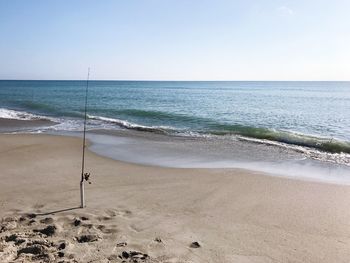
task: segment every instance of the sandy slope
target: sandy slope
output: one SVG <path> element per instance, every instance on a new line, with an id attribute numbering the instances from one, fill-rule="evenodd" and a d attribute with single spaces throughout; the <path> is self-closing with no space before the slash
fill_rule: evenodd
<path id="1" fill-rule="evenodd" d="M 75 138 L 41 135 L 0 135 L 0 214 L 2 218 L 0 238 L 0 262 L 54 261 L 71 262 L 168 262 L 350 262 L 350 187 L 306 182 L 272 177 L 247 171 L 228 169 L 173 169 L 149 167 L 118 162 L 97 156 L 89 152 L 87 158 L 87 167 L 92 175 L 92 184 L 87 186 L 87 209 L 75 209 L 79 205 L 80 141 Z M 190 246 L 195 240 L 201 245 L 198 249 Z"/>

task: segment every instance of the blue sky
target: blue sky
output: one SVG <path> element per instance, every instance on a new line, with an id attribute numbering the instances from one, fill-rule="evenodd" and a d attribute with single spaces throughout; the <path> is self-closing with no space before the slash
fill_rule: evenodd
<path id="1" fill-rule="evenodd" d="M 83 1 L 73 0 L 0 0 L 0 79 L 85 79 L 87 67 L 91 67 L 92 79 L 165 80 L 350 80 L 350 1 L 346 0 L 296 0 L 292 1 L 256 0 L 209 0 L 87 0 Z"/>

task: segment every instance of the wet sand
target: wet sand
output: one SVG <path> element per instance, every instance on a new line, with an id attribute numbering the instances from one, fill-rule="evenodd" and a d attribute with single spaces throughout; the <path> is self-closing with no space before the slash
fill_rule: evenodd
<path id="1" fill-rule="evenodd" d="M 261 173 L 235 169 L 162 168 L 121 162 L 102 157 L 90 152 L 87 153 L 87 171 L 91 172 L 91 184 L 86 184 L 86 208 L 79 210 L 79 191 L 81 148 L 81 140 L 77 138 L 43 135 L 0 135 L 0 214 L 2 218 L 0 229 L 0 262 L 60 261 L 69 262 L 178 262 L 347 262 L 350 257 L 350 187 L 346 186 L 308 182 L 270 176 Z"/>
<path id="2" fill-rule="evenodd" d="M 26 130 L 32 128 L 36 128 L 46 126 L 50 126 L 56 124 L 56 123 L 49 120 L 40 119 L 36 120 L 22 120 L 12 119 L 0 118 L 0 132 L 12 132 L 22 130 Z"/>

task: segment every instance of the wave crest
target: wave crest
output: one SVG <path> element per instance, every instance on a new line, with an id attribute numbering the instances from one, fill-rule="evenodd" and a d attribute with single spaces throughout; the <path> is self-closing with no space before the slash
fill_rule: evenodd
<path id="1" fill-rule="evenodd" d="M 105 121 L 106 122 L 113 123 L 123 128 L 127 129 L 131 129 L 139 131 L 143 131 L 152 132 L 158 133 L 167 134 L 168 132 L 171 128 L 170 127 L 160 126 L 149 126 L 141 125 L 130 122 L 127 121 L 114 118 L 103 117 L 101 116 L 87 115 L 89 119 Z"/>
<path id="2" fill-rule="evenodd" d="M 216 130 L 209 131 L 211 134 L 220 135 L 237 135 L 250 138 L 264 140 L 279 142 L 291 145 L 313 148 L 323 151 L 333 153 L 350 153 L 350 143 L 345 141 L 341 141 L 333 138 L 324 138 L 302 134 L 288 131 L 280 131 L 272 129 L 264 128 L 253 127 L 238 125 L 218 125 Z"/>
<path id="3" fill-rule="evenodd" d="M 19 111 L 2 108 L 0 108 L 0 118 L 6 119 L 23 120 L 49 120 L 49 118 L 43 116 L 37 115 L 23 111 Z"/>
<path id="4" fill-rule="evenodd" d="M 255 140 L 257 142 L 261 141 L 282 143 L 287 145 L 311 148 L 330 153 L 343 153 L 350 154 L 350 142 L 342 141 L 330 138 L 324 138 L 313 136 L 287 131 L 280 131 L 272 129 L 246 126 L 240 125 L 221 124 L 212 122 L 208 124 L 207 128 L 194 133 L 200 136 L 204 136 L 213 135 L 218 136 L 233 135 L 238 136 L 243 139 L 250 139 L 251 141 Z M 111 118 L 99 116 L 88 115 L 89 119 L 98 120 L 115 124 L 122 128 L 150 132 L 165 134 L 187 135 L 189 136 L 193 135 L 194 131 L 186 130 L 181 130 L 165 126 L 146 126 L 115 118 Z"/>

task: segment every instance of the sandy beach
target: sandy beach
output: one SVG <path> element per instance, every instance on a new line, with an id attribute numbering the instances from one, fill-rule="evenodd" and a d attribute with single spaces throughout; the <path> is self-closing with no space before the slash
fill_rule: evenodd
<path id="1" fill-rule="evenodd" d="M 242 0 L 196 1 L 180 0 L 166 1 L 85 1 L 81 0 L 39 1 L 0 1 L 0 32 L 3 40 L 0 49 L 0 263 L 339 263 L 350 263 L 350 51 L 349 20 L 350 1 L 246 1 Z"/>
<path id="2" fill-rule="evenodd" d="M 91 172 L 91 183 L 86 186 L 86 208 L 79 210 L 79 188 L 81 139 L 68 137 L 44 135 L 0 135 L 0 142 L 0 214 L 2 218 L 0 238 L 0 262 L 7 262 L 237 262 L 347 262 L 350 257 L 350 188 L 345 186 L 301 181 L 274 177 L 250 171 L 230 169 L 182 169 L 153 167 L 124 163 L 101 157 L 89 152 L 87 156 L 87 171 Z"/>

